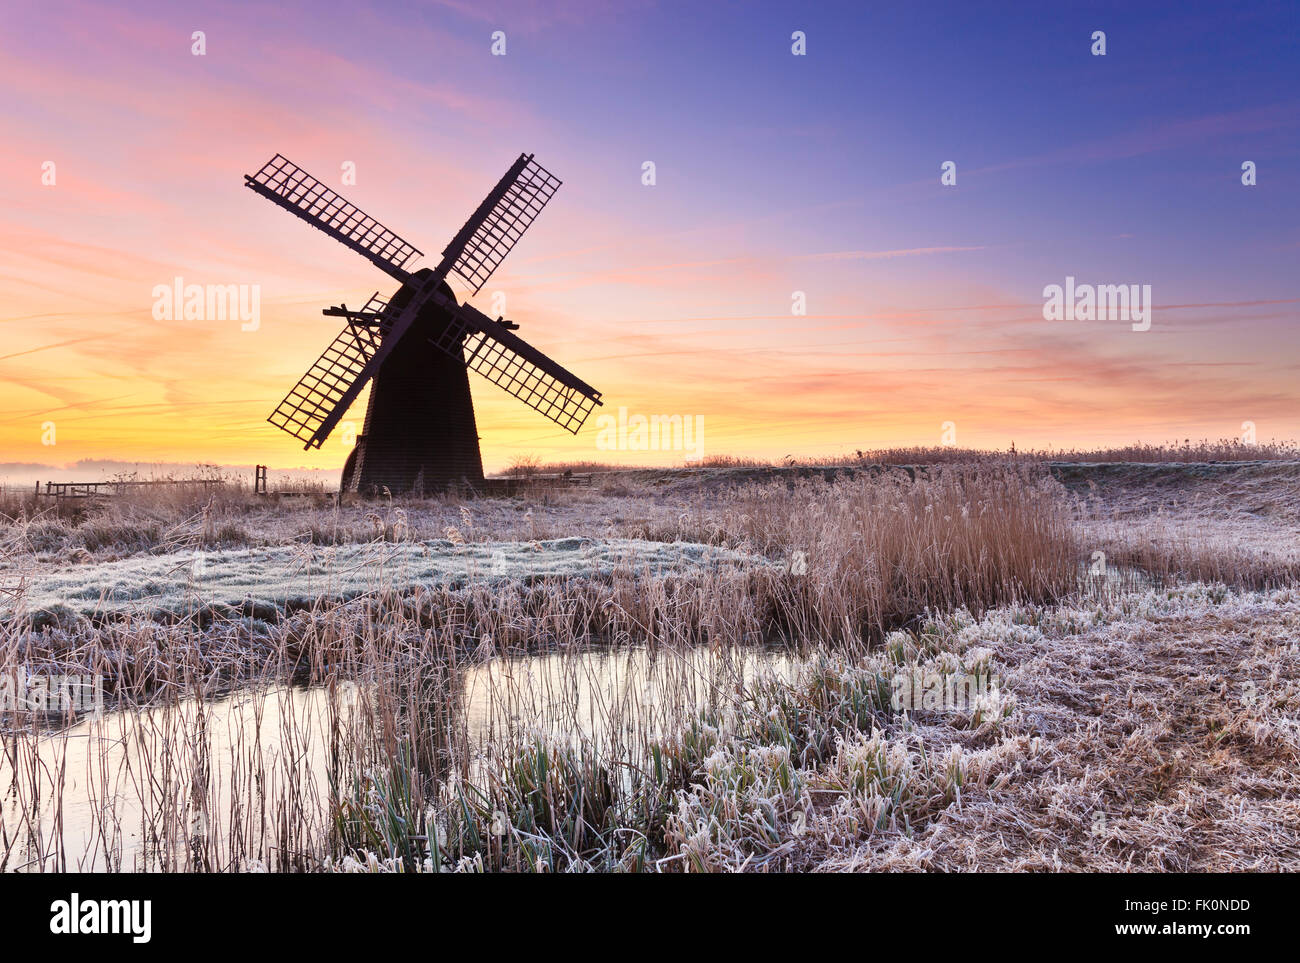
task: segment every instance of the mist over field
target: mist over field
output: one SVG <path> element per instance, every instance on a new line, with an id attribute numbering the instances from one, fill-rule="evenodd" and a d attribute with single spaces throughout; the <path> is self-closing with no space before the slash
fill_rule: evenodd
<path id="1" fill-rule="evenodd" d="M 175 478 L 217 477 L 242 480 L 251 487 L 255 465 L 208 465 L 174 462 L 134 462 L 118 460 L 82 459 L 69 464 L 25 462 L 0 462 L 0 487 L 7 488 L 33 487 L 37 482 L 97 482 L 117 480 L 149 480 Z M 313 485 L 338 488 L 339 469 L 302 469 L 274 469 L 269 472 L 269 480 L 278 486 Z"/>

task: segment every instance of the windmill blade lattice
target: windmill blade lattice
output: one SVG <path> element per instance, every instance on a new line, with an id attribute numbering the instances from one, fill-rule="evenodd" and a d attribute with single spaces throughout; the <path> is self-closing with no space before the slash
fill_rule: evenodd
<path id="1" fill-rule="evenodd" d="M 401 282 L 410 277 L 405 266 L 422 252 L 278 153 L 255 174 L 245 176 L 246 186 L 361 254 Z"/>
<path id="2" fill-rule="evenodd" d="M 374 323 L 358 323 L 350 319 L 337 336 L 274 410 L 267 421 L 304 442 L 304 448 L 319 447 L 329 432 L 321 430 L 332 413 L 339 410 L 340 401 L 355 384 L 382 344 L 386 331 L 391 329 L 393 319 L 386 314 L 388 302 L 375 293 L 358 314 L 375 314 L 379 320 Z"/>
<path id="3" fill-rule="evenodd" d="M 599 392 L 510 331 L 467 304 L 456 312 L 456 323 L 448 326 L 436 343 L 443 351 L 458 357 L 463 356 L 467 366 L 575 435 L 596 405 L 602 404 Z"/>
<path id="4" fill-rule="evenodd" d="M 443 253 L 452 259 L 451 268 L 477 293 L 515 245 L 558 189 L 562 182 L 534 160 L 532 155 L 521 155 Z"/>

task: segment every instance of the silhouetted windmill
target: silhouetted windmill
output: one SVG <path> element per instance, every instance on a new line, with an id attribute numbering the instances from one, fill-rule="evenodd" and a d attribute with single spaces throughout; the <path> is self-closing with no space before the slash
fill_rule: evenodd
<path id="1" fill-rule="evenodd" d="M 391 491 L 445 487 L 456 482 L 482 483 L 483 471 L 467 371 L 473 369 L 575 435 L 600 399 L 600 393 L 511 332 L 519 326 L 503 318 L 491 319 L 467 303 L 460 304 L 445 279 L 453 271 L 477 293 L 562 183 L 526 154 L 518 158 L 443 251 L 438 267 L 408 273 L 405 266 L 422 252 L 278 154 L 254 175 L 245 176 L 245 185 L 353 249 L 402 284 L 388 301 L 376 294 L 358 311 L 343 305 L 323 310 L 323 314 L 346 318 L 345 327 L 267 419 L 302 441 L 305 448 L 320 447 L 365 385 L 373 379 L 364 428 L 344 467 L 342 490 L 366 492 L 385 486 Z"/>

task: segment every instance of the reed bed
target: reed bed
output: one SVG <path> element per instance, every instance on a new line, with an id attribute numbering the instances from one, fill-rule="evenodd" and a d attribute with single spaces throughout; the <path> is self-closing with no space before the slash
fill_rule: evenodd
<path id="1" fill-rule="evenodd" d="M 813 456 L 788 455 L 778 458 L 725 455 L 709 455 L 680 467 L 691 469 L 729 469 L 791 467 L 913 466 L 981 462 L 1143 463 L 1149 464 L 1278 461 L 1300 461 L 1300 449 L 1294 441 L 1243 442 L 1239 437 L 1214 440 L 1206 439 L 1133 444 L 1113 447 L 1057 449 L 1017 449 L 1014 443 L 1006 450 L 961 448 L 954 446 L 900 446 L 892 448 L 860 449 L 835 455 Z M 533 472 L 551 473 L 574 472 L 614 472 L 626 470 L 626 466 L 588 461 L 565 461 L 540 464 L 531 460 Z"/>
<path id="2" fill-rule="evenodd" d="M 1156 516 L 1140 520 L 1111 520 L 1089 524 L 1080 537 L 1104 555 L 1109 565 L 1137 570 L 1162 583 L 1195 582 L 1219 583 L 1238 588 L 1261 589 L 1282 587 L 1300 582 L 1300 542 L 1294 533 L 1274 526 L 1235 522 L 1224 518 L 1194 520 Z"/>
<path id="3" fill-rule="evenodd" d="M 1075 494 L 1078 537 L 1089 555 L 1100 552 L 1109 565 L 1140 570 L 1152 579 L 1171 584 L 1181 581 L 1219 582 L 1237 588 L 1264 589 L 1295 584 L 1300 573 L 1300 466 L 1292 464 L 1243 466 L 1191 466 L 1180 470 L 1140 469 L 1098 470 L 1081 478 L 1066 478 Z"/>
<path id="4" fill-rule="evenodd" d="M 845 869 L 1293 869 L 1300 865 L 1296 724 L 1300 716 L 1300 662 L 1287 640 L 1300 626 L 1300 599 L 1294 589 L 1255 594 L 1194 586 L 1124 595 L 1108 602 L 1002 606 L 979 619 L 963 611 L 930 618 L 877 644 L 793 653 L 676 648 L 552 653 L 548 658 L 434 659 L 417 631 L 372 636 L 318 688 L 245 687 L 231 700 L 171 697 L 109 716 L 101 736 L 82 731 L 49 749 L 27 732 L 7 735 L 4 760 L 17 781 L 5 791 L 3 851 L 7 869 L 66 868 L 312 871 L 735 871 Z M 971 707 L 899 710 L 890 687 L 900 673 L 995 677 L 999 684 Z"/>
<path id="5" fill-rule="evenodd" d="M 1086 555 L 1071 524 L 1071 501 L 1039 465 L 971 464 L 849 478 L 740 485 L 684 505 L 583 493 L 567 504 L 455 502 L 312 510 L 336 529 L 369 528 L 372 540 L 417 539 L 440 526 L 439 536 L 479 542 L 527 530 L 542 534 L 582 516 L 593 531 L 744 549 L 756 563 L 661 577 L 627 566 L 597 578 L 489 579 L 399 592 L 382 584 L 365 597 L 260 619 L 205 617 L 199 585 L 190 617 L 148 616 L 34 626 L 17 615 L 0 620 L 0 671 L 92 673 L 104 676 L 113 710 L 100 721 L 8 716 L 0 744 L 0 870 L 375 871 L 684 871 L 863 868 L 886 864 L 944 868 L 906 848 L 1019 786 L 1045 757 L 1066 766 L 1071 714 L 1084 724 L 1079 680 L 1034 677 L 1034 659 L 1094 640 L 1079 656 L 1097 665 L 1106 633 L 1150 637 L 1142 627 L 1181 612 L 1210 620 L 1217 606 L 1248 613 L 1251 625 L 1297 619 L 1294 595 L 1148 594 L 1059 604 L 1075 587 Z M 1004 685 L 958 709 L 900 710 L 890 695 L 901 678 L 1003 678 Z M 238 502 L 171 518 L 170 538 L 190 545 L 241 508 Z M 0 579 L 19 598 L 33 519 L 13 522 Z M 1256 731 L 1284 746 L 1294 691 L 1255 715 Z M 1132 646 L 1124 658 L 1149 666 Z"/>
<path id="6" fill-rule="evenodd" d="M 1073 586 L 1080 556 L 1061 489 L 1039 466 L 965 465 L 828 482 L 818 479 L 797 481 L 788 491 L 780 486 L 748 486 L 725 495 L 722 527 L 769 554 L 788 557 L 792 571 L 806 572 L 779 602 L 795 635 L 814 639 L 890 630 L 928 610 L 949 611 L 964 607 L 976 612 L 1017 599 L 1040 601 L 1056 597 Z"/>

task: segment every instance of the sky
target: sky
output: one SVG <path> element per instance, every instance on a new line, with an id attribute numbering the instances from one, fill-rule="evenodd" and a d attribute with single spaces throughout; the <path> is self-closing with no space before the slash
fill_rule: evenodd
<path id="1" fill-rule="evenodd" d="M 250 4 L 143 2 L 115 6 L 49 1 L 7 5 L 0 34 L 0 463 L 65 466 L 88 459 L 338 468 L 348 451 L 343 431 L 312 452 L 264 420 L 338 330 L 320 309 L 396 287 L 373 265 L 243 187 L 243 178 L 280 152 L 426 252 L 427 267 L 520 151 L 532 153 L 565 184 L 473 303 L 491 314 L 495 294 L 526 339 L 604 393 L 600 415 L 683 415 L 702 429 L 692 452 L 610 450 L 595 417 L 574 437 L 475 375 L 472 383 L 486 468 L 499 470 L 517 457 L 672 465 L 691 455 L 808 456 L 905 445 L 1038 449 L 1239 436 L 1250 422 L 1259 440 L 1300 438 L 1300 6 L 1293 3 L 1142 4 L 490 2 Z M 1151 285 L 1150 330 L 1116 319 L 1045 320 L 1045 287 L 1076 283 Z M 261 312 L 255 330 L 235 319 L 156 319 L 155 289 L 180 277 L 186 284 L 258 286 Z M 344 421 L 362 422 L 364 393 Z"/>

